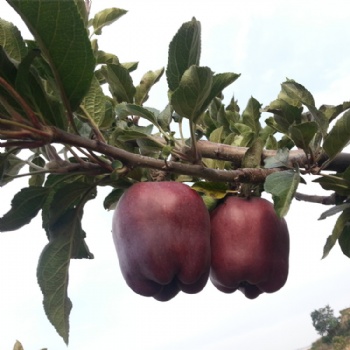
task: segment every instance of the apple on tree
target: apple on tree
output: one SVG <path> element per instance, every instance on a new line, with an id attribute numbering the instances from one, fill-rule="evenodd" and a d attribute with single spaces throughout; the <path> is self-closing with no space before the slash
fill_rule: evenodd
<path id="1" fill-rule="evenodd" d="M 257 197 L 245 198 L 233 196 L 229 196 L 211 212 L 211 267 L 210 278 L 213 284 L 222 292 L 229 293 L 239 290 L 244 293 L 247 298 L 254 299 L 263 292 L 272 293 L 282 288 L 288 278 L 289 252 L 289 234 L 286 222 L 283 218 L 277 216 L 272 203 L 262 198 Z"/>
<path id="2" fill-rule="evenodd" d="M 160 301 L 168 301 L 181 291 L 192 294 L 200 292 L 207 283 L 210 269 L 210 218 L 209 213 L 200 195 L 188 186 L 179 182 L 141 182 L 133 185 L 121 197 L 114 212 L 112 232 L 122 274 L 129 287 L 135 292 L 144 296 L 151 296 Z"/>

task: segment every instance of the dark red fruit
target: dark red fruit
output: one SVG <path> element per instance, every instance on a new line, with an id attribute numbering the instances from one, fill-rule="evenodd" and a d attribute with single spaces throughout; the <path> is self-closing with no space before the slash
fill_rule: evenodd
<path id="1" fill-rule="evenodd" d="M 121 270 L 125 280 L 130 288 L 137 293 L 144 296 L 151 296 L 160 301 L 166 301 L 174 297 L 180 290 L 189 294 L 197 293 L 203 289 L 207 282 L 210 268 L 210 216 L 201 197 L 187 185 L 177 182 L 142 182 L 134 185 L 123 194 L 118 203 L 114 213 L 113 222 L 113 236 Z"/>
<path id="2" fill-rule="evenodd" d="M 272 204 L 267 200 L 260 198 L 252 198 L 248 199 L 231 196 L 211 212 L 211 267 L 210 278 L 213 284 L 222 292 L 231 293 L 238 289 L 244 293 L 247 298 L 253 299 L 263 292 L 272 293 L 282 288 L 288 278 L 289 254 L 289 235 L 287 225 L 284 219 L 278 217 Z"/>

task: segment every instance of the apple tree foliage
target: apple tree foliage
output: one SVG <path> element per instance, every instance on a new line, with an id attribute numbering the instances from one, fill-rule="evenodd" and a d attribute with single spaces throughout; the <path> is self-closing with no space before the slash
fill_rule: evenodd
<path id="1" fill-rule="evenodd" d="M 112 209 L 124 190 L 136 182 L 165 180 L 188 182 L 201 194 L 209 209 L 229 191 L 255 192 L 259 194 L 264 191 L 272 195 L 276 212 L 282 217 L 286 214 L 293 198 L 332 204 L 331 208 L 323 213 L 320 220 L 339 213 L 336 224 L 325 245 L 323 256 L 338 242 L 344 254 L 350 257 L 350 205 L 348 198 L 350 191 L 350 157 L 343 150 L 350 140 L 350 102 L 317 107 L 311 92 L 291 78 L 283 82 L 277 99 L 264 106 L 252 96 L 242 110 L 233 98 L 225 105 L 222 91 L 241 76 L 231 72 L 215 73 L 208 67 L 200 65 L 201 43 L 201 25 L 195 18 L 183 24 L 170 42 L 168 60 L 161 69 L 146 72 L 137 85 L 131 76 L 138 66 L 138 62 L 120 62 L 116 54 L 99 50 L 98 40 L 105 26 L 111 25 L 127 12 L 123 9 L 109 8 L 90 17 L 88 0 L 47 1 L 6 0 L 23 19 L 34 39 L 25 40 L 16 26 L 4 18 L 0 19 L 0 186 L 4 186 L 19 177 L 28 176 L 28 185 L 18 191 L 12 200 L 10 210 L 0 218 L 0 231 L 16 230 L 27 224 L 40 213 L 48 241 L 39 258 L 37 277 L 43 296 L 44 309 L 49 320 L 67 344 L 69 336 L 69 316 L 72 304 L 67 294 L 70 259 L 92 259 L 93 255 L 87 246 L 82 221 L 85 203 L 94 199 L 100 186 L 108 186 L 112 189 L 103 202 L 105 209 Z M 166 79 L 168 88 L 163 95 L 169 98 L 167 106 L 161 110 L 144 106 L 152 89 L 160 79 Z M 296 191 L 306 174 L 312 174 L 319 185 L 330 193 L 330 197 L 306 196 Z M 190 137 L 184 137 L 183 128 L 190 130 Z"/>

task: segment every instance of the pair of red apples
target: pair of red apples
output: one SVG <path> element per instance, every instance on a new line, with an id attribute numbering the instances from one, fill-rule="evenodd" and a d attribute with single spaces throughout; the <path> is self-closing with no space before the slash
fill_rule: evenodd
<path id="1" fill-rule="evenodd" d="M 114 212 L 112 232 L 122 274 L 129 287 L 135 292 L 144 296 L 150 296 L 160 301 L 169 301 L 181 291 L 192 294 L 200 292 L 205 286 L 209 278 L 215 287 L 222 292 L 229 293 L 239 290 L 249 299 L 254 299 L 264 292 L 272 293 L 282 288 L 288 278 L 289 244 L 289 235 L 287 225 L 284 219 L 277 216 L 271 203 L 265 199 L 254 197 L 248 199 L 235 196 L 227 196 L 210 214 L 200 195 L 188 186 L 178 182 L 141 182 L 135 184 L 125 192 L 120 199 Z"/>

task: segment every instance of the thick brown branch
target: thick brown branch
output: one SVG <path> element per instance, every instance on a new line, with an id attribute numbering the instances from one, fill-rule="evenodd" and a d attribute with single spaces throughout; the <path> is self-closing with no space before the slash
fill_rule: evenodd
<path id="1" fill-rule="evenodd" d="M 204 166 L 200 165 L 187 164 L 173 161 L 165 161 L 128 152 L 124 150 L 102 143 L 97 140 L 92 140 L 68 133 L 58 129 L 54 129 L 52 141 L 53 142 L 64 144 L 68 144 L 72 146 L 80 147 L 112 157 L 119 160 L 129 167 L 143 167 L 165 171 L 180 174 L 184 174 L 213 181 L 232 182 L 247 182 L 256 183 L 263 182 L 267 175 L 277 171 L 281 171 L 281 169 L 239 169 L 230 171 L 206 168 Z"/>

